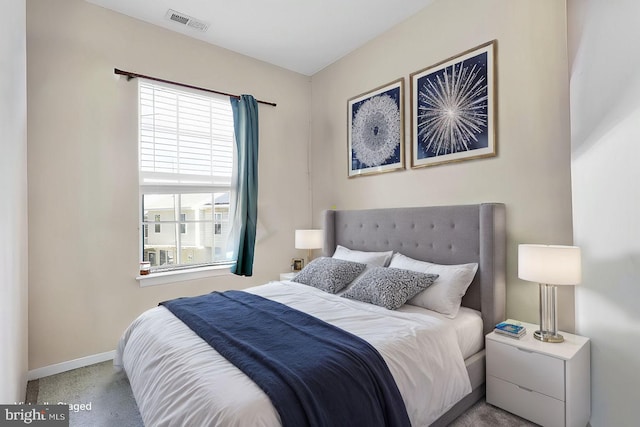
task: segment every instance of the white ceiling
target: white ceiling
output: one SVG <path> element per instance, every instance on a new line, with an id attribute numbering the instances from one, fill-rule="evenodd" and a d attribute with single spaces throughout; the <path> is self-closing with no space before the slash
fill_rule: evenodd
<path id="1" fill-rule="evenodd" d="M 210 0 L 86 0 L 92 3 L 203 41 L 288 69 L 307 75 L 313 74 L 419 11 L 435 0 Z M 208 30 L 203 33 L 165 18 L 168 8 L 209 24 Z"/>

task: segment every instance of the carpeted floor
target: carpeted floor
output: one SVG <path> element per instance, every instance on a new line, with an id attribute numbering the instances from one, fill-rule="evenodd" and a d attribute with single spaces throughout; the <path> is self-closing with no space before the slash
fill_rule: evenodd
<path id="1" fill-rule="evenodd" d="M 28 382 L 27 390 L 27 402 L 41 404 L 63 402 L 74 406 L 77 412 L 70 408 L 69 420 L 70 426 L 93 427 L 142 427 L 143 423 L 141 418 L 127 378 L 124 372 L 115 372 L 112 361 L 105 362 Z"/>
<path id="2" fill-rule="evenodd" d="M 466 412 L 456 419 L 449 427 L 533 427 L 538 425 L 486 403 L 484 398 Z"/>
<path id="3" fill-rule="evenodd" d="M 27 393 L 27 402 L 40 404 L 63 402 L 74 406 L 77 411 L 70 410 L 70 427 L 142 427 L 143 423 L 141 418 L 126 375 L 122 372 L 115 372 L 111 361 L 105 362 L 28 382 Z M 487 404 L 483 399 L 452 423 L 451 427 L 531 427 L 536 425 L 521 418 Z"/>

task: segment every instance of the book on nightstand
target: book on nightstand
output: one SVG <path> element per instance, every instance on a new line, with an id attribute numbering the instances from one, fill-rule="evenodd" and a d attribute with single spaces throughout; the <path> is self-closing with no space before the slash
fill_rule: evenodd
<path id="1" fill-rule="evenodd" d="M 497 333 L 507 336 L 513 337 L 518 339 L 526 333 L 526 329 L 524 326 L 513 323 L 507 322 L 502 322 L 496 325 L 494 331 Z"/>

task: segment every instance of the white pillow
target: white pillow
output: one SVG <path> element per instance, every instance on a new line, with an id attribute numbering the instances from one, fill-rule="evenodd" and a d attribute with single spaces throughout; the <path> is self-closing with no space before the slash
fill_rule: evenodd
<path id="1" fill-rule="evenodd" d="M 367 264 L 377 266 L 386 267 L 391 259 L 394 251 L 378 252 L 373 252 L 352 250 L 340 245 L 337 245 L 333 258 L 349 261 Z"/>
<path id="2" fill-rule="evenodd" d="M 439 276 L 432 285 L 409 300 L 407 304 L 419 306 L 431 310 L 436 311 L 450 318 L 454 318 L 458 313 L 461 303 L 462 298 L 472 281 L 478 268 L 478 264 L 474 263 L 454 265 L 442 265 L 416 260 L 396 252 L 391 260 L 390 267 L 404 269 L 424 273 L 436 274 Z"/>

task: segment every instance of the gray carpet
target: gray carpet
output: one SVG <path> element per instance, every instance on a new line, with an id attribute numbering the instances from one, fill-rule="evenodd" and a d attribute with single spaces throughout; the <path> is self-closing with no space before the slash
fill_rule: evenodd
<path id="1" fill-rule="evenodd" d="M 450 427 L 532 427 L 537 425 L 517 416 L 486 403 L 484 398 L 450 424 Z"/>
<path id="2" fill-rule="evenodd" d="M 27 403 L 53 403 L 64 402 L 77 407 L 78 411 L 70 411 L 70 426 L 91 427 L 142 427 L 143 423 L 141 418 L 127 378 L 125 374 L 115 372 L 111 361 L 101 363 L 28 382 L 27 393 Z M 487 404 L 483 399 L 452 423 L 451 427 L 530 427 L 536 425 L 516 416 Z M 76 406 L 85 405 L 83 410 Z M 90 410 L 85 407 L 90 403 Z"/>
<path id="3" fill-rule="evenodd" d="M 134 398 L 126 375 L 122 372 L 115 372 L 112 360 L 28 382 L 27 390 L 27 402 L 40 404 L 45 403 L 57 403 L 62 402 L 72 405 L 85 405 L 85 407 L 76 406 L 77 411 L 70 410 L 69 418 L 70 426 L 95 427 L 142 427 L 143 423 Z M 86 407 L 90 404 L 90 410 Z"/>

